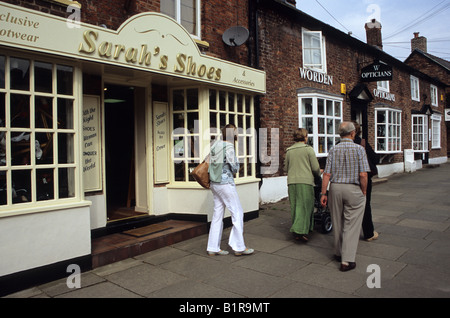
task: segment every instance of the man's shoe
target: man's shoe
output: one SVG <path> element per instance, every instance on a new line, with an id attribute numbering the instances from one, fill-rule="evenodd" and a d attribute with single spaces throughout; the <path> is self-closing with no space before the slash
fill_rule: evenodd
<path id="1" fill-rule="evenodd" d="M 378 238 L 379 234 L 378 232 L 374 231 L 373 234 L 374 235 L 370 238 L 369 238 L 365 240 L 369 242 L 375 240 Z"/>
<path id="2" fill-rule="evenodd" d="M 347 264 L 343 264 L 341 263 L 340 271 L 344 272 L 352 270 L 356 268 L 356 263 L 354 262 L 349 262 L 347 266 Z"/>
<path id="3" fill-rule="evenodd" d="M 243 251 L 239 252 L 235 251 L 235 256 L 248 255 L 252 254 L 254 253 L 254 249 L 248 248 Z"/>

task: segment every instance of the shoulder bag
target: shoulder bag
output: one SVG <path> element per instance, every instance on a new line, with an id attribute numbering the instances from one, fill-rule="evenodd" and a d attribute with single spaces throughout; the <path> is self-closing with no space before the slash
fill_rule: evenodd
<path id="1" fill-rule="evenodd" d="M 203 188 L 208 189 L 210 188 L 210 182 L 208 170 L 209 168 L 209 155 L 208 155 L 203 162 L 198 165 L 190 174 Z"/>

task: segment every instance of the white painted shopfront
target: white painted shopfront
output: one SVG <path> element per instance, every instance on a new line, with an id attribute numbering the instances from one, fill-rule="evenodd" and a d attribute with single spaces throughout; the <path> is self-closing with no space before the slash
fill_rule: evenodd
<path id="1" fill-rule="evenodd" d="M 117 31 L 86 24 L 76 24 L 63 18 L 7 4 L 1 2 L 0 7 L 0 188 L 0 277 L 60 262 L 87 257 L 91 254 L 91 230 L 102 228 L 112 221 L 111 209 L 129 211 L 132 215 L 162 215 L 172 213 L 199 215 L 209 220 L 212 213 L 212 195 L 190 178 L 189 173 L 207 154 L 210 142 L 220 134 L 216 128 L 232 122 L 241 128 L 236 153 L 243 167 L 235 179 L 245 212 L 257 211 L 259 207 L 259 181 L 256 177 L 256 135 L 254 123 L 254 96 L 266 93 L 264 72 L 202 54 L 189 33 L 172 19 L 157 13 L 143 13 L 126 20 Z"/>

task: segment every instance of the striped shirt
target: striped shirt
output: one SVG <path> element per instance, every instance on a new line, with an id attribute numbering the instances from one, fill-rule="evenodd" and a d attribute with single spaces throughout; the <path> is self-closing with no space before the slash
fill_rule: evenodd
<path id="1" fill-rule="evenodd" d="M 330 149 L 325 168 L 324 173 L 330 173 L 331 177 L 330 181 L 334 183 L 356 184 L 360 185 L 359 174 L 363 172 L 370 172 L 370 168 L 368 162 L 365 150 L 362 146 L 354 143 L 353 140 L 344 137 L 339 144 Z"/>

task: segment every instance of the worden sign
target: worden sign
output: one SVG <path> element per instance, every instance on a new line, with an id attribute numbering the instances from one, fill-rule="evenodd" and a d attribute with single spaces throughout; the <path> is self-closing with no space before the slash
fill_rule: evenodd
<path id="1" fill-rule="evenodd" d="M 392 80 L 393 71 L 391 66 L 378 62 L 374 62 L 374 63 L 368 66 L 364 67 L 361 71 L 361 81 L 363 82 L 386 81 Z"/>

